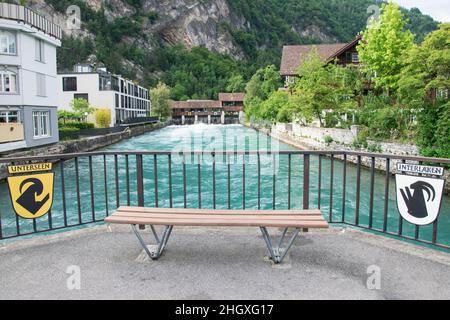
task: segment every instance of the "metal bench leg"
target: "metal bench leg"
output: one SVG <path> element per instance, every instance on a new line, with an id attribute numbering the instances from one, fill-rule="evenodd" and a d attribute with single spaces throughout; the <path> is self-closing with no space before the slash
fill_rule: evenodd
<path id="1" fill-rule="evenodd" d="M 162 254 L 167 244 L 174 226 L 166 226 L 165 230 L 164 230 L 162 238 L 160 240 L 153 226 L 151 226 L 152 232 L 155 238 L 156 242 L 158 246 L 156 250 L 157 251 L 150 251 L 142 236 L 139 232 L 135 225 L 131 225 L 132 229 L 133 230 L 141 245 L 144 249 L 148 256 L 153 260 L 158 260 Z"/>
<path id="2" fill-rule="evenodd" d="M 273 245 L 266 227 L 260 227 L 262 234 L 265 241 L 271 257 L 271 259 L 274 263 L 278 264 L 282 263 L 286 256 L 288 252 L 292 246 L 300 231 L 300 229 L 295 229 L 294 233 L 287 245 L 286 248 L 281 248 L 286 235 L 288 228 L 284 230 L 282 235 L 279 240 L 277 248 L 273 246 Z"/>

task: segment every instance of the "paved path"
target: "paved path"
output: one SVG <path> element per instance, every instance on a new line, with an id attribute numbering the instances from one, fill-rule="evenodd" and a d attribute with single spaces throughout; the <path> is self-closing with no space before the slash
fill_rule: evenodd
<path id="1" fill-rule="evenodd" d="M 325 232 L 302 235 L 295 244 L 287 263 L 281 266 L 273 266 L 263 258 L 266 253 L 265 245 L 257 229 L 175 229 L 164 256 L 157 262 L 139 260 L 140 248 L 134 236 L 128 229 L 116 228 L 111 232 L 102 226 L 97 228 L 69 233 L 64 233 L 51 237 L 41 237 L 0 246 L 0 299 L 216 299 L 423 299 L 450 299 L 450 254 L 444 253 L 357 231 L 348 230 L 344 232 L 335 229 Z M 367 289 L 367 267 L 375 265 L 381 269 L 381 290 L 371 290 Z M 69 266 L 79 266 L 81 274 L 81 290 L 67 290 L 67 282 L 70 275 L 66 273 Z"/>

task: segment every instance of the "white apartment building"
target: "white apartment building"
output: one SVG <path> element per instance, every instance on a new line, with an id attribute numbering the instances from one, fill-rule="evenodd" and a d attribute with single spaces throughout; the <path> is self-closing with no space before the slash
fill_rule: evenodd
<path id="1" fill-rule="evenodd" d="M 71 102 L 75 99 L 85 99 L 95 108 L 106 108 L 111 110 L 111 126 L 118 125 L 124 121 L 131 118 L 147 117 L 150 115 L 151 107 L 148 90 L 120 76 L 110 73 L 104 68 L 99 68 L 95 69 L 92 65 L 86 64 L 77 64 L 72 72 L 59 72 L 57 78 L 57 93 L 58 107 L 63 110 L 71 110 Z M 95 119 L 88 119 L 91 121 Z"/>
<path id="2" fill-rule="evenodd" d="M 26 7 L 13 4 L 0 3 L 0 152 L 39 146 L 59 142 L 57 111 L 56 88 L 57 73 L 56 58 L 56 48 L 61 45 L 60 41 L 62 33 L 61 28 Z"/>

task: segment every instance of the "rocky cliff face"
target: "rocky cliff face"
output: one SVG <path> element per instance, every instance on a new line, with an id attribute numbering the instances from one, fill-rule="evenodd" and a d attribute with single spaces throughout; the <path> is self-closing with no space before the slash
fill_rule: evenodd
<path id="1" fill-rule="evenodd" d="M 204 46 L 209 49 L 221 53 L 228 54 L 235 57 L 239 57 L 242 55 L 239 49 L 234 44 L 231 35 L 221 26 L 221 22 L 225 22 L 243 28 L 245 24 L 245 20 L 241 17 L 236 17 L 231 14 L 226 0 L 201 1 L 193 0 L 167 0 L 159 1 L 152 0 L 145 1 L 144 8 L 147 10 L 152 10 L 159 13 L 159 18 L 154 26 L 149 27 L 154 30 L 169 44 L 183 43 L 188 49 L 197 46 Z"/>
<path id="2" fill-rule="evenodd" d="M 139 10 L 122 0 L 86 0 L 86 4 L 95 11 L 100 10 L 103 2 L 106 18 L 110 21 L 122 17 L 132 18 L 138 10 L 148 13 L 153 12 L 158 15 L 154 22 L 149 19 L 144 20 L 142 27 L 142 32 L 150 35 L 159 37 L 168 44 L 182 43 L 187 48 L 202 46 L 214 51 L 230 55 L 236 58 L 242 58 L 242 52 L 233 42 L 232 37 L 222 24 L 227 23 L 239 28 L 245 28 L 246 22 L 244 18 L 231 14 L 226 0 L 214 0 L 210 1 L 194 0 L 145 0 Z M 68 15 L 57 11 L 44 0 L 29 0 L 27 5 L 48 17 L 63 27 L 66 34 L 71 35 L 90 36 L 86 31 L 67 29 L 67 23 Z M 150 44 L 141 42 L 140 45 L 147 49 L 151 48 Z M 130 35 L 130 38 L 139 38 L 140 35 Z"/>

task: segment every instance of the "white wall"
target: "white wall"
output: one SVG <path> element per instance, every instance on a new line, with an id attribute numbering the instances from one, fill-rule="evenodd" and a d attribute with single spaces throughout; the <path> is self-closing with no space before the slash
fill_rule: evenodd
<path id="1" fill-rule="evenodd" d="M 70 102 L 74 99 L 74 94 L 89 94 L 89 103 L 96 108 L 115 108 L 115 97 L 113 91 L 99 91 L 99 75 L 96 73 L 90 73 L 88 74 L 77 74 L 57 75 L 57 104 L 59 109 L 66 110 L 71 110 Z M 77 91 L 63 91 L 63 77 L 77 77 Z"/>
<path id="2" fill-rule="evenodd" d="M 56 95 L 56 75 L 57 71 L 56 54 L 56 48 L 61 45 L 60 41 L 53 38 L 26 25 L 24 25 L 12 20 L 0 19 L 0 28 L 9 30 L 16 34 L 17 46 L 17 55 L 0 55 L 0 65 L 18 66 L 19 69 L 18 94 L 2 95 L 2 105 L 18 105 L 41 106 L 57 106 Z M 38 73 L 45 75 L 46 87 L 46 97 L 37 96 L 37 85 L 36 74 Z M 44 54 L 45 58 L 44 63 L 36 60 L 35 53 L 36 39 L 40 39 L 44 41 Z"/>
<path id="3" fill-rule="evenodd" d="M 56 83 L 57 100 L 58 110 L 72 110 L 71 103 L 74 98 L 74 94 L 88 94 L 89 103 L 95 108 L 107 108 L 111 110 L 111 116 L 112 118 L 111 125 L 115 124 L 115 92 L 111 91 L 99 91 L 99 73 L 85 73 L 83 74 L 70 74 L 58 75 Z M 77 91 L 63 91 L 63 77 L 77 77 Z M 94 118 L 90 116 L 89 121 L 95 122 Z"/>

